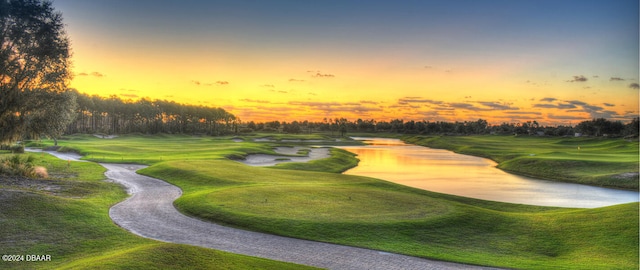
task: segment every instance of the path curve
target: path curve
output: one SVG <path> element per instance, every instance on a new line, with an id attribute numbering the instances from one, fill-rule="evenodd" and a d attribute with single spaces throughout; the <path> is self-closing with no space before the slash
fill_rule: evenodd
<path id="1" fill-rule="evenodd" d="M 414 257 L 366 249 L 291 238 L 231 228 L 203 221 L 183 215 L 173 205 L 173 201 L 182 195 L 181 189 L 161 180 L 137 174 L 136 171 L 147 166 L 126 164 L 100 164 L 107 169 L 106 175 L 109 179 L 126 187 L 127 191 L 131 196 L 127 199 L 113 206 L 108 213 L 116 224 L 133 233 L 144 237 L 166 242 L 186 244 L 253 256 L 331 269 L 492 269 L 477 266 L 430 260 Z M 64 159 L 78 160 L 65 154 Z M 48 152 L 57 156 L 57 152 Z"/>

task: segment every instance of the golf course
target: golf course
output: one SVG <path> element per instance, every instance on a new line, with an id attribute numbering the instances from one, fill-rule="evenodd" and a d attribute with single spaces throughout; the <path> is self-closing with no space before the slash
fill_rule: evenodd
<path id="1" fill-rule="evenodd" d="M 89 135 L 74 135 L 59 141 L 59 151 L 71 151 L 81 154 L 87 161 L 151 165 L 138 173 L 166 181 L 180 188 L 183 195 L 173 203 L 180 212 L 204 221 L 247 230 L 289 237 L 358 247 L 431 259 L 494 267 L 526 269 L 636 269 L 638 265 L 638 202 L 591 209 L 578 209 L 521 205 L 472 199 L 412 188 L 377 179 L 339 174 L 358 163 L 356 157 L 343 150 L 331 148 L 331 157 L 304 163 L 285 163 L 272 167 L 252 167 L 236 161 L 250 154 L 275 154 L 274 147 L 280 146 L 329 144 L 360 144 L 346 140 L 339 141 L 323 135 L 259 135 L 228 137 L 207 137 L 176 135 L 134 135 L 105 139 Z M 158 267 L 170 262 L 179 266 L 208 265 L 211 261 L 226 262 L 234 268 L 296 268 L 300 266 L 183 245 L 164 243 L 137 237 L 113 224 L 108 217 L 108 208 L 127 197 L 121 186 L 102 181 L 104 168 L 92 162 L 68 162 L 41 154 L 29 154 L 35 157 L 34 163 L 47 167 L 51 180 L 33 180 L 47 183 L 13 187 L 3 183 L 4 221 L 8 225 L 2 239 L 11 239 L 0 248 L 9 253 L 50 254 L 53 261 L 28 264 L 2 262 L 6 266 L 20 268 L 79 267 L 83 265 L 102 265 L 105 269 L 124 265 Z M 579 144 L 582 159 L 573 158 L 573 162 L 591 162 L 590 170 L 582 173 L 590 182 L 605 179 L 610 187 L 613 176 L 637 171 L 638 143 L 619 139 L 547 138 L 516 138 L 509 136 L 471 136 L 467 137 L 410 138 L 405 141 L 420 143 L 439 143 L 440 147 L 462 152 L 468 148 L 475 155 L 489 157 L 499 162 L 499 168 L 520 159 L 536 157 L 552 165 L 556 160 L 564 167 Z M 50 141 L 34 141 L 27 146 L 44 147 L 52 145 Z M 578 170 L 556 179 L 565 181 Z M 465 149 L 453 149 L 452 145 L 467 145 Z M 518 149 L 516 145 L 526 145 L 526 149 Z M 605 162 L 622 165 L 606 166 Z M 152 259 L 159 257 L 168 261 Z"/>

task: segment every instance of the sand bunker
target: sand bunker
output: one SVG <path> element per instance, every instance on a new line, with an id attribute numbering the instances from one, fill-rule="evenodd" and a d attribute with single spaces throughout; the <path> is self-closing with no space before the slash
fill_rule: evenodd
<path id="1" fill-rule="evenodd" d="M 245 164 L 252 166 L 272 166 L 286 162 L 307 162 L 313 160 L 326 158 L 330 158 L 330 148 L 319 148 L 297 147 L 277 147 L 273 150 L 277 153 L 281 155 L 254 154 L 246 156 L 245 160 L 239 161 Z M 297 154 L 300 151 L 310 151 L 306 156 L 292 156 Z"/>

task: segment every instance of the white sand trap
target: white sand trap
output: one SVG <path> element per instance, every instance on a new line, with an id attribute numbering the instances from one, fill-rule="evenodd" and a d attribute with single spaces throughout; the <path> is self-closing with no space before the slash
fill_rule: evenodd
<path id="1" fill-rule="evenodd" d="M 318 148 L 296 147 L 277 147 L 273 150 L 281 155 L 253 154 L 246 157 L 245 160 L 239 161 L 245 164 L 252 166 L 272 166 L 276 165 L 280 163 L 289 162 L 307 162 L 313 160 L 326 158 L 330 158 L 330 148 Z M 309 149 L 310 151 L 307 156 L 286 156 L 289 155 L 296 155 L 299 151 L 304 149 Z"/>
<path id="2" fill-rule="evenodd" d="M 93 134 L 95 137 L 105 139 L 111 139 L 116 138 L 119 136 L 117 135 L 105 135 L 97 134 Z"/>

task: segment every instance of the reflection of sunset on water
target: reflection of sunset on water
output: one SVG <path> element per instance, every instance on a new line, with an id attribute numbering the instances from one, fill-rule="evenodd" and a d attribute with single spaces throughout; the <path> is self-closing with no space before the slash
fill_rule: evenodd
<path id="1" fill-rule="evenodd" d="M 638 192 L 610 189 L 574 184 L 538 180 L 509 174 L 496 168 L 496 163 L 487 159 L 471 156 L 457 154 L 447 150 L 435 149 L 412 145 L 407 145 L 396 139 L 381 139 L 381 141 L 372 140 L 366 141 L 372 145 L 364 146 L 346 146 L 342 148 L 356 154 L 360 162 L 358 166 L 345 172 L 345 174 L 368 176 L 426 190 L 474 198 L 507 202 L 548 206 L 577 207 L 598 207 L 634 201 L 638 201 Z"/>

